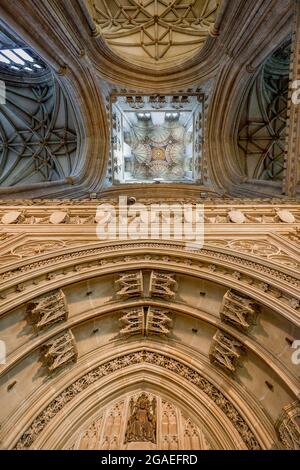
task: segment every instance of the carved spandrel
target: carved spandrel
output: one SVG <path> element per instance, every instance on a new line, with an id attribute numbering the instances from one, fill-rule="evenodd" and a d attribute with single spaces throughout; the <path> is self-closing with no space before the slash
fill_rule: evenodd
<path id="1" fill-rule="evenodd" d="M 215 364 L 222 368 L 225 372 L 230 373 L 235 372 L 240 357 L 243 353 L 244 349 L 242 344 L 233 337 L 218 330 L 214 336 L 212 345 L 210 349 L 209 357 L 212 364 Z"/>
<path id="2" fill-rule="evenodd" d="M 116 282 L 117 288 L 117 295 L 119 298 L 128 299 L 126 298 L 141 296 L 143 293 L 144 288 L 143 285 L 143 275 L 142 271 L 138 271 L 133 273 L 127 273 L 121 274 L 119 278 Z"/>
<path id="3" fill-rule="evenodd" d="M 275 426 L 281 442 L 286 449 L 291 450 L 300 450 L 300 401 L 295 401 L 295 402 L 285 407 L 277 421 Z"/>
<path id="4" fill-rule="evenodd" d="M 177 283 L 175 279 L 173 274 L 160 272 L 156 271 L 152 271 L 150 277 L 150 281 L 149 290 L 150 296 L 155 297 L 160 297 L 168 299 L 171 299 L 175 297 L 177 288 Z"/>
<path id="5" fill-rule="evenodd" d="M 74 336 L 71 331 L 67 331 L 48 342 L 42 347 L 41 352 L 41 359 L 43 363 L 47 368 L 50 373 L 60 370 L 68 364 L 73 363 L 77 361 L 77 349 Z"/>
<path id="6" fill-rule="evenodd" d="M 58 322 L 66 321 L 68 317 L 68 307 L 67 303 L 66 298 L 62 290 L 57 290 L 43 296 L 39 297 L 27 304 L 26 310 L 28 322 L 33 325 L 34 330 L 38 332 L 47 328 Z"/>
<path id="7" fill-rule="evenodd" d="M 146 393 L 142 393 L 136 400 L 132 398 L 129 404 L 129 416 L 125 436 L 125 443 L 134 442 L 151 442 L 156 443 L 156 433 L 157 419 L 156 412 L 157 414 L 156 398 L 150 398 Z"/>
<path id="8" fill-rule="evenodd" d="M 220 315 L 221 319 L 224 323 L 228 323 L 237 328 L 246 331 L 254 324 L 258 314 L 259 310 L 259 305 L 257 304 L 251 299 L 245 296 L 243 296 L 232 290 L 228 290 L 224 296 L 220 311 Z"/>

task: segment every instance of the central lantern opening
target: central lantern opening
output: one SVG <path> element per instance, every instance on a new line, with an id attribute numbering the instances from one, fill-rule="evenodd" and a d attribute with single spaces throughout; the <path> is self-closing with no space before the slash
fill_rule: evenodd
<path id="1" fill-rule="evenodd" d="M 112 163 L 114 183 L 188 182 L 193 183 L 200 180 L 200 166 L 202 146 L 203 116 L 203 102 L 204 98 L 202 94 L 183 94 L 163 96 L 157 95 L 111 95 Z"/>

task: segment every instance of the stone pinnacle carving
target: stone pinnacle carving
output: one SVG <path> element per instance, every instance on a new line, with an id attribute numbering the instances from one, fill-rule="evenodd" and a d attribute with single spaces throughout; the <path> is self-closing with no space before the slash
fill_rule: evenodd
<path id="1" fill-rule="evenodd" d="M 209 357 L 212 364 L 216 364 L 228 373 L 236 372 L 235 371 L 240 357 L 243 352 L 243 345 L 233 337 L 218 330 L 214 336 L 212 345 L 210 350 Z"/>
<path id="2" fill-rule="evenodd" d="M 251 299 L 238 293 L 233 290 L 228 290 L 224 296 L 220 311 L 220 316 L 222 321 L 242 330 L 247 331 L 250 327 L 255 321 L 259 310 L 259 306 Z"/>
<path id="3" fill-rule="evenodd" d="M 68 316 L 68 308 L 65 296 L 62 290 L 57 290 L 49 293 L 45 295 L 39 297 L 27 304 L 27 318 L 29 323 L 33 325 L 34 330 L 38 332 L 51 326 L 56 323 L 67 320 Z"/>
<path id="4" fill-rule="evenodd" d="M 121 274 L 120 278 L 116 281 L 117 289 L 118 287 L 117 296 L 125 299 L 127 298 L 134 297 L 142 295 L 143 291 L 143 276 L 142 271 L 138 271 L 134 273 L 127 273 Z"/>
<path id="5" fill-rule="evenodd" d="M 127 299 L 133 297 L 160 297 L 168 300 L 175 297 L 177 288 L 177 283 L 172 273 L 166 273 L 158 271 L 151 271 L 149 279 L 149 272 L 137 271 L 133 273 L 127 273 L 121 274 L 119 278 L 116 282 L 117 288 L 117 297 L 124 299 Z"/>
<path id="6" fill-rule="evenodd" d="M 120 318 L 121 324 L 125 326 L 120 331 L 121 336 L 139 335 L 143 336 L 158 335 L 164 336 L 169 334 L 172 322 L 171 318 L 168 315 L 170 311 L 154 307 L 144 307 L 142 306 L 137 308 L 129 310 Z"/>
<path id="7" fill-rule="evenodd" d="M 174 275 L 169 273 L 165 273 L 154 271 L 152 271 L 150 278 L 150 284 L 149 288 L 150 296 L 156 297 L 160 297 L 168 299 L 171 299 L 175 297 L 175 292 L 177 288 L 177 283 L 174 278 Z"/>
<path id="8" fill-rule="evenodd" d="M 59 336 L 51 340 L 45 344 L 42 348 L 41 353 L 41 357 L 42 361 L 47 368 L 50 373 L 61 369 L 69 363 L 76 362 L 77 358 L 77 350 L 74 336 L 70 330 L 68 330 Z"/>

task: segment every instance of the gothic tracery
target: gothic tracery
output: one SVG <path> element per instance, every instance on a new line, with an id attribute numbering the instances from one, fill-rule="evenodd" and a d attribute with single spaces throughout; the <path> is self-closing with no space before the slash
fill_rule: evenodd
<path id="1" fill-rule="evenodd" d="M 299 136 L 299 0 L 171 0 L 91 0 L 23 2 L 1 2 L 0 39 L 0 447 L 6 449 L 162 451 L 299 449 L 300 273 Z M 203 233 L 196 243 L 191 236 Z"/>

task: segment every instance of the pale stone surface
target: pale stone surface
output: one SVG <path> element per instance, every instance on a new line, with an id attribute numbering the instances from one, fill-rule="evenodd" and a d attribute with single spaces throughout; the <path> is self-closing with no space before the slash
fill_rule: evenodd
<path id="1" fill-rule="evenodd" d="M 222 2 L 218 14 L 205 27 L 206 44 L 202 40 L 190 45 L 176 44 L 178 30 L 165 55 L 160 44 L 142 45 L 141 37 L 133 61 L 121 45 L 110 45 L 116 56 L 99 35 L 99 26 L 84 1 L 67 10 L 66 3 L 44 2 L 41 10 L 31 1 L 24 16 L 24 1 L 17 0 L 1 5 L 1 15 L 23 39 L 50 61 L 68 95 L 73 97 L 78 117 L 78 151 L 70 165 L 72 176 L 38 184 L 0 188 L 0 338 L 6 344 L 7 356 L 0 366 L 1 421 L 0 442 L 5 449 L 184 449 L 245 449 L 298 448 L 299 430 L 295 423 L 299 418 L 299 365 L 292 361 L 293 343 L 300 338 L 300 253 L 300 206 L 298 200 L 281 198 L 282 187 L 295 194 L 297 182 L 289 166 L 289 181 L 249 182 L 236 150 L 236 129 L 242 99 L 252 78 L 270 52 L 270 36 L 274 48 L 284 42 L 291 30 L 292 14 L 289 2 L 261 2 L 258 12 L 256 0 Z M 203 133 L 194 144 L 201 147 L 202 157 L 199 167 L 199 181 L 192 184 L 167 183 L 111 185 L 109 176 L 116 162 L 108 158 L 111 145 L 122 146 L 111 138 L 110 98 L 113 93 L 133 97 L 154 93 L 152 101 L 157 106 L 162 96 L 180 92 L 181 98 L 185 94 L 203 94 Z M 134 202 L 141 203 L 148 209 L 154 204 L 204 205 L 205 246 L 195 249 L 181 240 L 98 239 L 96 231 L 98 221 L 108 225 L 114 218 L 98 206 L 103 202 L 115 209 L 116 221 L 124 228 L 124 213 L 118 207 L 120 194 L 132 209 L 130 220 L 138 226 L 140 216 L 134 213 Z M 236 363 L 229 354 L 225 369 L 215 363 L 217 338 L 224 353 L 224 336 L 236 354 Z M 150 13 L 151 32 L 163 14 L 162 1 L 148 3 L 161 7 L 157 13 Z M 191 12 L 185 21 L 180 14 L 181 25 L 191 29 L 192 37 L 199 25 L 189 19 L 195 14 Z M 36 305 L 34 322 L 28 326 L 28 305 Z M 224 297 L 237 316 L 229 317 L 225 309 Z M 137 403 L 143 393 L 156 402 Z M 176 222 L 192 220 L 187 214 L 176 217 Z M 130 325 L 124 336 L 120 319 Z M 57 304 L 53 306 L 52 292 L 59 293 Z M 48 320 L 46 328 L 41 328 L 40 318 Z M 160 216 L 150 219 L 149 226 L 160 220 Z M 125 312 L 139 312 L 128 319 Z M 63 152 L 63 136 L 57 139 Z"/>

